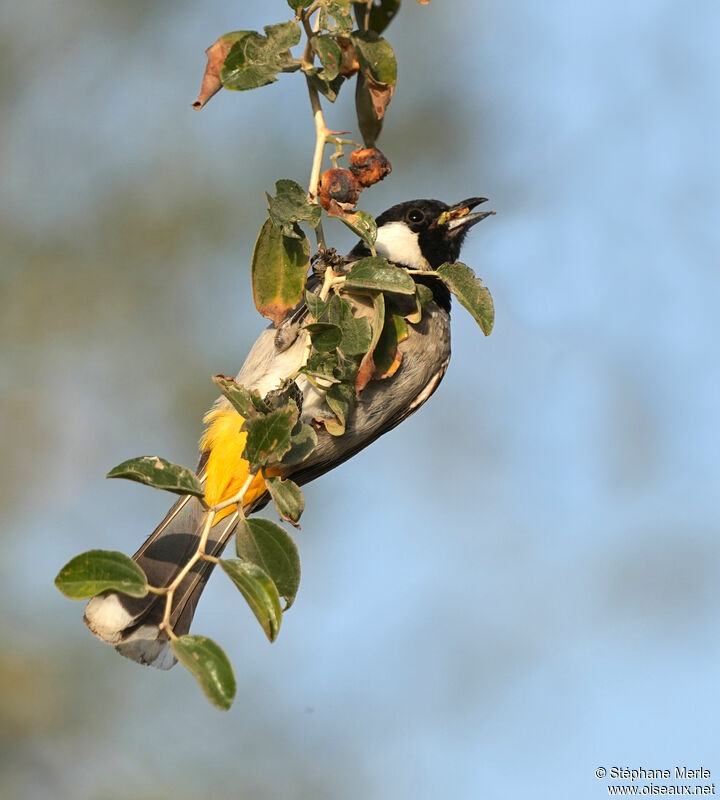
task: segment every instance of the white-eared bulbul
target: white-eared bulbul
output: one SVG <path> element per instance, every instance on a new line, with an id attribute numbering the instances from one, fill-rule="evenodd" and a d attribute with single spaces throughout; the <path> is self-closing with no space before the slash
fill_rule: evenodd
<path id="1" fill-rule="evenodd" d="M 377 218 L 376 254 L 412 271 L 414 280 L 429 287 L 434 295 L 416 324 L 410 324 L 408 337 L 398 345 L 403 358 L 395 374 L 382 380 L 372 380 L 363 390 L 342 435 L 332 435 L 316 423 L 317 446 L 301 464 L 279 468 L 279 474 L 303 485 L 339 465 L 415 412 L 434 392 L 446 372 L 450 357 L 450 292 L 438 278 L 423 274 L 458 259 L 467 231 L 491 212 L 470 213 L 485 198 L 470 198 L 452 206 L 435 200 L 414 200 L 395 205 Z M 84 619 L 92 632 L 132 660 L 166 669 L 176 662 L 169 648 L 167 632 L 161 627 L 166 597 L 151 593 L 142 599 L 111 593 L 90 599 Z M 307 358 L 306 337 L 301 335 L 279 336 L 286 323 L 265 329 L 254 345 L 235 381 L 265 397 L 293 376 L 300 398 L 301 419 L 308 423 L 323 416 L 324 392 L 297 371 Z M 198 475 L 204 483 L 207 503 L 213 506 L 235 496 L 249 477 L 248 462 L 242 458 L 246 434 L 240 431 L 243 419 L 226 398 L 221 398 L 206 416 Z M 134 556 L 153 587 L 167 587 L 197 549 L 206 512 L 196 497 L 184 496 L 173 505 L 168 514 Z M 177 636 L 187 633 L 201 593 L 214 564 L 200 560 L 175 591 L 170 622 Z M 229 506 L 217 515 L 204 552 L 212 556 L 219 556 L 238 523 L 237 506 Z M 262 472 L 258 472 L 242 503 L 246 514 L 264 506 L 268 499 Z M 347 266 L 371 253 L 365 242 L 358 243 L 344 260 Z M 296 309 L 286 316 L 288 326 L 303 315 Z"/>

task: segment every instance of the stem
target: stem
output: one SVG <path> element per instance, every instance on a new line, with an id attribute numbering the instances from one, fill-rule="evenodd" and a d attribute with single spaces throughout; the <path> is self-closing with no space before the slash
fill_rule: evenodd
<path id="1" fill-rule="evenodd" d="M 327 299 L 331 289 L 341 285 L 345 283 L 346 279 L 345 275 L 338 275 L 333 272 L 332 268 L 328 266 L 325 271 L 323 285 L 319 294 L 320 299 L 324 301 Z"/>
<path id="2" fill-rule="evenodd" d="M 316 135 L 316 140 L 309 183 L 308 199 L 312 202 L 317 202 L 317 192 L 320 179 L 324 151 L 330 132 L 326 125 L 320 102 L 318 91 L 306 76 L 306 78 L 315 125 Z M 316 235 L 318 247 L 324 250 L 326 246 L 322 222 L 319 222 L 316 228 Z"/>
<path id="3" fill-rule="evenodd" d="M 211 507 L 212 511 L 216 512 L 234 504 L 240 504 L 255 477 L 255 473 L 248 475 L 248 476 L 245 482 L 237 494 L 229 499 Z"/>
<path id="4" fill-rule="evenodd" d="M 250 474 L 237 494 L 228 500 L 210 507 L 206 514 L 202 533 L 195 552 L 165 591 L 166 596 L 164 613 L 162 621 L 159 626 L 161 630 L 166 630 L 171 639 L 175 637 L 170 621 L 174 593 L 195 564 L 200 560 L 205 560 L 217 563 L 218 559 L 213 556 L 206 555 L 205 548 L 217 513 L 223 509 L 234 504 L 239 506 L 238 511 L 242 515 L 242 501 L 256 475 Z"/>
<path id="5" fill-rule="evenodd" d="M 366 5 L 364 16 L 364 29 L 366 32 L 369 28 L 371 9 L 373 5 L 374 0 L 367 0 Z"/>
<path id="6" fill-rule="evenodd" d="M 306 74 L 306 79 L 315 126 L 316 140 L 309 183 L 308 198 L 311 202 L 317 202 L 317 189 L 321 173 L 324 150 L 331 132 L 326 125 L 320 101 L 319 93 Z M 303 60 L 308 66 L 312 66 L 314 58 L 310 42 L 315 33 L 310 24 L 310 18 L 318 6 L 315 2 L 302 15 L 301 19 L 307 38 Z M 316 234 L 318 247 L 325 249 L 325 239 L 321 221 L 316 228 Z"/>
<path id="7" fill-rule="evenodd" d="M 307 80 L 308 88 L 315 126 L 316 134 L 316 139 L 311 172 L 309 188 L 309 194 L 311 199 L 315 199 L 321 171 L 324 149 L 327 143 L 328 136 L 331 132 L 326 126 L 319 98 L 318 90 Z"/>

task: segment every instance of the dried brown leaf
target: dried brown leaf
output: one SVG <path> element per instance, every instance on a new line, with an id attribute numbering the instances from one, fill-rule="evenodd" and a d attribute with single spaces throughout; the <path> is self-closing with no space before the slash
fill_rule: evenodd
<path id="1" fill-rule="evenodd" d="M 192 108 L 199 110 L 203 108 L 209 100 L 213 96 L 222 88 L 221 73 L 226 57 L 235 41 L 224 35 L 206 50 L 207 58 L 207 65 L 203 76 L 200 93 L 193 103 Z"/>
<path id="2" fill-rule="evenodd" d="M 365 73 L 365 77 L 368 89 L 376 116 L 379 121 L 383 119 L 386 109 L 390 102 L 394 92 L 394 88 L 392 85 L 379 81 L 374 78 L 368 69 Z"/>

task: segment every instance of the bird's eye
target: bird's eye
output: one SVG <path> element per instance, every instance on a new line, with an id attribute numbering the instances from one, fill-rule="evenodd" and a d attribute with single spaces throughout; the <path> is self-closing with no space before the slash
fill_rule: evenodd
<path id="1" fill-rule="evenodd" d="M 412 223 L 419 223 L 424 220 L 424 216 L 423 212 L 418 209 L 411 209 L 407 215 L 407 219 Z"/>

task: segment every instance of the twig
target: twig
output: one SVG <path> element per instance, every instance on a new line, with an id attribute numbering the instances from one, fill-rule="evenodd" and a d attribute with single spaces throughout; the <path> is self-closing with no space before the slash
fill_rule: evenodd
<path id="1" fill-rule="evenodd" d="M 176 638 L 170 623 L 174 593 L 195 564 L 200 560 L 206 560 L 217 563 L 217 559 L 213 556 L 206 555 L 205 548 L 217 513 L 225 508 L 234 504 L 238 504 L 238 512 L 242 515 L 242 501 L 256 475 L 250 474 L 237 494 L 221 503 L 211 506 L 207 512 L 201 536 L 196 550 L 180 572 L 176 576 L 172 582 L 165 590 L 166 600 L 163 618 L 159 628 L 166 631 L 171 639 Z"/>
<path id="2" fill-rule="evenodd" d="M 317 88 L 310 82 L 310 77 L 306 74 L 306 79 L 316 132 L 316 140 L 309 183 L 308 199 L 316 203 L 318 186 L 321 172 L 324 150 L 331 132 L 326 125 Z M 311 45 L 311 40 L 315 34 L 310 22 L 310 18 L 319 5 L 315 2 L 302 14 L 301 19 L 307 38 L 306 46 L 302 60 L 308 67 L 312 67 L 314 56 Z M 321 221 L 316 228 L 316 234 L 318 247 L 324 249 L 326 245 Z"/>

